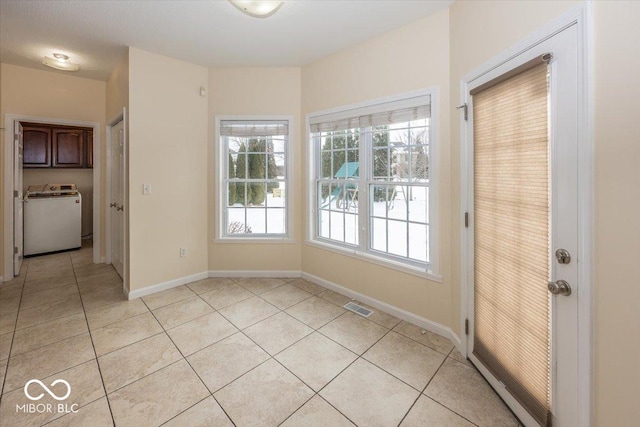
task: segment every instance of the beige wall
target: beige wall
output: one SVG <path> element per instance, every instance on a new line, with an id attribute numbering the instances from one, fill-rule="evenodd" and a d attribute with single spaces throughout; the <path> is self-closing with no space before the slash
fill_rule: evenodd
<path id="1" fill-rule="evenodd" d="M 2 97 L 0 107 L 0 113 L 4 121 L 5 114 L 19 114 L 47 118 L 99 122 L 103 129 L 105 120 L 105 82 L 45 71 L 5 64 L 1 64 L 1 75 Z M 104 169 L 105 163 L 104 144 L 102 144 L 101 164 Z M 5 175 L 5 170 L 0 178 L 0 188 L 4 188 L 3 180 Z M 4 153 L 4 136 L 2 140 L 3 148 L 0 152 L 1 157 Z M 3 209 L 0 205 L 0 220 L 2 220 Z M 101 134 L 101 141 L 105 140 L 104 130 Z M 4 255 L 0 246 L 0 260 Z M 2 265 L 0 265 L 0 275 L 4 275 L 2 271 Z M 4 165 L 4 159 L 0 159 L 0 164 Z M 104 226 L 102 232 L 104 238 Z"/>
<path id="2" fill-rule="evenodd" d="M 130 287 L 131 291 L 190 275 L 207 271 L 207 99 L 199 94 L 200 87 L 208 85 L 208 73 L 206 68 L 132 48 L 129 53 L 129 169 Z M 151 184 L 151 195 L 142 195 L 142 184 Z M 180 247 L 188 248 L 188 257 L 179 257 Z"/>
<path id="3" fill-rule="evenodd" d="M 130 98 L 130 198 L 132 290 L 207 270 L 300 269 L 448 326 L 460 333 L 460 318 L 459 115 L 453 108 L 459 99 L 460 78 L 576 5 L 576 1 L 459 1 L 446 10 L 298 69 L 207 69 L 131 48 L 128 65 L 109 79 L 114 91 L 105 97 L 104 83 L 3 64 L 0 70 L 0 112 L 33 115 L 102 122 Z M 303 244 L 306 142 L 302 121 L 307 113 L 431 86 L 438 87 L 440 179 L 439 222 L 442 284 L 427 280 Z M 640 117 L 640 87 L 635 83 L 640 72 L 639 30 L 640 2 L 597 2 L 594 7 L 595 55 L 595 304 L 595 424 L 599 426 L 623 426 L 640 424 L 640 362 L 640 221 L 640 140 L 635 121 Z M 294 244 L 237 245 L 213 243 L 214 200 L 213 117 L 217 114 L 293 114 L 296 122 L 294 147 L 295 215 Z M 142 183 L 152 184 L 152 196 L 141 196 Z M 208 99 L 199 97 L 198 89 L 209 81 Z M 188 258 L 177 257 L 181 245 L 189 248 Z"/>
<path id="4" fill-rule="evenodd" d="M 31 169 L 24 169 L 23 178 L 23 187 L 25 192 L 30 185 L 36 185 L 56 183 L 75 183 L 82 197 L 82 220 L 81 235 L 86 236 L 93 233 L 93 169 L 43 168 L 35 168 Z"/>
<path id="5" fill-rule="evenodd" d="M 435 107 L 439 114 L 437 146 L 440 166 L 438 211 L 440 219 L 438 226 L 440 237 L 440 271 L 444 282 L 439 283 L 367 262 L 348 257 L 307 245 L 303 245 L 303 271 L 310 273 L 447 326 L 451 326 L 451 280 L 449 252 L 450 248 L 450 225 L 451 209 L 449 169 L 450 157 L 449 122 L 450 118 L 449 85 L 449 12 L 445 10 L 399 29 L 322 59 L 303 68 L 302 75 L 302 107 L 303 117 L 309 113 L 405 92 L 434 87 L 438 89 L 439 99 Z M 305 156 L 299 160 L 305 164 Z"/>
<path id="6" fill-rule="evenodd" d="M 595 361 L 595 375 L 596 421 L 599 426 L 640 425 L 640 280 L 640 132 L 638 128 L 640 89 L 638 78 L 640 74 L 640 2 L 596 2 L 594 7 L 595 29 L 595 183 L 596 197 L 595 222 L 595 334 L 596 338 Z"/>
<path id="7" fill-rule="evenodd" d="M 624 426 L 640 424 L 640 406 L 637 399 L 640 394 L 640 244 L 640 138 L 636 123 L 640 113 L 638 103 L 640 89 L 636 83 L 640 70 L 639 28 L 637 22 L 640 17 L 640 2 L 596 1 L 594 5 L 595 107 L 595 278 L 594 282 L 595 336 L 594 392 L 595 396 L 595 426 Z M 451 8 L 451 99 L 454 104 L 459 98 L 458 83 L 461 77 L 573 7 L 578 2 L 480 2 L 458 1 Z M 458 144 L 452 144 L 452 187 L 456 193 L 453 198 L 454 213 L 459 205 L 458 159 L 459 153 Z M 459 236 L 460 222 L 453 223 L 453 283 L 459 283 Z M 455 115 L 451 124 L 451 141 L 458 141 L 459 117 Z M 459 312 L 459 288 L 454 286 L 454 320 Z"/>
<path id="8" fill-rule="evenodd" d="M 209 155 L 209 270 L 292 270 L 299 271 L 301 267 L 301 243 L 304 237 L 302 231 L 302 203 L 301 167 L 304 162 L 302 156 L 300 105 L 301 97 L 301 68 L 214 68 L 209 70 Z M 238 243 L 222 243 L 214 241 L 217 215 L 215 191 L 217 183 L 217 173 L 216 166 L 219 143 L 214 134 L 215 115 L 293 116 L 292 140 L 290 144 L 293 163 L 292 178 L 293 190 L 291 199 L 293 220 L 292 243 L 262 243 L 258 244 Z"/>
<path id="9" fill-rule="evenodd" d="M 110 121 L 119 115 L 122 111 L 123 107 L 129 107 L 129 53 L 127 48 L 127 53 L 122 57 L 110 75 L 106 83 L 106 120 Z"/>

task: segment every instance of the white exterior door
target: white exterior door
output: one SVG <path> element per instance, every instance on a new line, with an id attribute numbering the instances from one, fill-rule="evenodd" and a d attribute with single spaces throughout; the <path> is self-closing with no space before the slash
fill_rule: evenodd
<path id="1" fill-rule="evenodd" d="M 24 201 L 23 182 L 23 128 L 19 121 L 15 121 L 14 124 L 14 205 L 14 267 L 13 271 L 15 276 L 19 275 L 22 263 L 23 255 L 23 225 L 24 221 L 23 212 Z"/>
<path id="2" fill-rule="evenodd" d="M 115 125 L 111 127 L 110 160 L 110 176 L 111 200 L 109 205 L 111 210 L 111 260 L 112 264 L 120 276 L 123 277 L 124 255 L 124 216 L 125 202 L 124 175 L 125 171 L 124 164 L 124 121 L 120 121 Z"/>
<path id="3" fill-rule="evenodd" d="M 525 425 L 529 427 L 539 424 L 509 390 L 501 379 L 474 354 L 474 336 L 475 332 L 474 315 L 475 287 L 474 266 L 486 248 L 479 250 L 474 239 L 474 168 L 479 160 L 474 155 L 474 119 L 474 112 L 472 90 L 546 53 L 554 55 L 549 65 L 549 144 L 548 148 L 549 192 L 549 222 L 547 231 L 549 235 L 548 261 L 550 282 L 565 281 L 571 288 L 571 295 L 549 294 L 550 314 L 550 413 L 553 426 L 574 426 L 578 418 L 578 300 L 580 285 L 578 278 L 578 103 L 578 26 L 574 24 L 512 59 L 477 78 L 467 83 L 467 101 L 469 109 L 467 152 L 468 181 L 466 185 L 468 198 L 466 202 L 469 212 L 469 228 L 467 234 L 467 264 L 468 286 L 470 293 L 468 318 L 470 327 L 467 342 L 468 356 Z M 520 258 L 522 263 L 532 262 L 527 253 L 503 254 Z M 556 250 L 564 249 L 571 257 L 571 261 L 556 258 Z M 547 287 L 548 283 L 533 283 L 530 285 Z M 528 301 L 513 302 L 526 306 Z M 499 240 L 504 236 L 496 235 L 494 239 Z"/>

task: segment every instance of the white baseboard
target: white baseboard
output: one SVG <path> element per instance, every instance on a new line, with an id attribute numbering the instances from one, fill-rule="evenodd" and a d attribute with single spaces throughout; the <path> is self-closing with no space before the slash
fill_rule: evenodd
<path id="1" fill-rule="evenodd" d="M 127 296 L 129 300 L 134 299 L 211 277 L 256 278 L 260 277 L 271 278 L 302 278 L 366 304 L 370 306 L 451 340 L 458 350 L 462 351 L 461 339 L 450 328 L 384 302 L 360 293 L 322 278 L 307 273 L 294 270 L 211 270 L 207 272 L 203 272 L 179 278 L 128 292 Z"/>
<path id="2" fill-rule="evenodd" d="M 346 296 L 359 301 L 377 309 L 413 324 L 451 340 L 458 349 L 460 349 L 460 340 L 454 332 L 450 328 L 389 304 L 347 288 L 316 276 L 303 272 L 302 278 Z"/>
<path id="3" fill-rule="evenodd" d="M 189 283 L 205 279 L 209 277 L 208 272 L 202 272 L 191 275 L 178 278 L 164 282 L 128 292 L 127 297 L 130 300 L 145 296 Z"/>
<path id="4" fill-rule="evenodd" d="M 214 278 L 215 277 L 223 277 L 246 278 L 257 278 L 261 277 L 268 278 L 298 278 L 302 277 L 301 272 L 296 270 L 210 270 L 208 273 L 208 277 Z"/>

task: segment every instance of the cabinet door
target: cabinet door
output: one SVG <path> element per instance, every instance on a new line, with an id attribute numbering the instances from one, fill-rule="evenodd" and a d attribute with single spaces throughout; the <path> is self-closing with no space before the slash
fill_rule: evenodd
<path id="1" fill-rule="evenodd" d="M 85 163 L 84 152 L 83 130 L 65 129 L 53 129 L 53 161 L 52 166 L 59 168 L 83 168 Z"/>
<path id="2" fill-rule="evenodd" d="M 86 162 L 85 167 L 88 168 L 93 168 L 93 130 L 88 130 L 85 132 L 86 140 L 86 147 L 85 145 L 86 153 Z"/>
<path id="3" fill-rule="evenodd" d="M 23 152 L 24 168 L 45 168 L 51 166 L 51 129 L 46 127 L 24 126 L 23 129 Z"/>

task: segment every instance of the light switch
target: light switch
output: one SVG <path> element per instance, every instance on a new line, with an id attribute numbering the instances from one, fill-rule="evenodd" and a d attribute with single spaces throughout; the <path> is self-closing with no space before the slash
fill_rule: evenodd
<path id="1" fill-rule="evenodd" d="M 143 184 L 143 195 L 150 195 L 151 193 L 151 191 L 150 184 Z"/>

